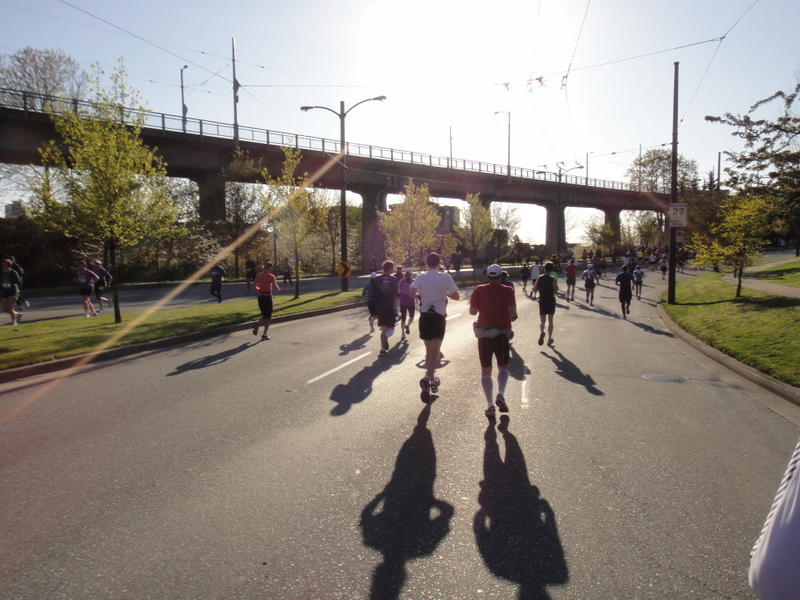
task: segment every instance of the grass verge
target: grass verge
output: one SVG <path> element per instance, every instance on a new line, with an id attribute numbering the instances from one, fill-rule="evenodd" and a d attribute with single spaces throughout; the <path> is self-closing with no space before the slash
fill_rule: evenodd
<path id="1" fill-rule="evenodd" d="M 142 313 L 125 313 L 121 324 L 114 324 L 112 310 L 96 318 L 70 318 L 24 323 L 15 328 L 10 326 L 0 327 L 0 370 L 78 355 L 98 349 L 112 337 L 124 331 L 124 335 L 107 347 L 112 348 L 170 337 L 192 332 L 252 321 L 260 317 L 254 297 L 227 301 L 220 304 L 208 304 L 189 307 L 155 310 L 132 329 L 131 324 Z M 362 299 L 360 289 L 346 292 L 336 291 L 310 292 L 295 300 L 288 293 L 275 297 L 274 317 L 356 303 Z"/>
<path id="2" fill-rule="evenodd" d="M 691 278 L 677 285 L 675 305 L 664 304 L 665 311 L 672 319 L 692 335 L 707 344 L 760 371 L 793 386 L 800 386 L 800 300 L 774 296 L 744 288 L 740 298 L 735 298 L 735 286 L 724 282 L 720 273 L 711 273 Z"/>

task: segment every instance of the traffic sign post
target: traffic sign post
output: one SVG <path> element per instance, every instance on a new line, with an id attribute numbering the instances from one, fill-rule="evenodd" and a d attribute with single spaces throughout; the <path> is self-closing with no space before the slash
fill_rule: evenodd
<path id="1" fill-rule="evenodd" d="M 351 262 L 339 262 L 337 268 L 338 275 L 342 278 L 348 278 L 352 275 L 351 266 Z"/>

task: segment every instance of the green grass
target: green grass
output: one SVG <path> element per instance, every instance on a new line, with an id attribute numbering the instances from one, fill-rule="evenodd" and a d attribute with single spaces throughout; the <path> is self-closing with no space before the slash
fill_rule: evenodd
<path id="1" fill-rule="evenodd" d="M 181 308 L 155 310 L 132 329 L 131 325 L 142 313 L 123 313 L 123 322 L 115 325 L 112 310 L 96 318 L 70 318 L 24 323 L 17 328 L 6 326 L 0 327 L 0 369 L 12 368 L 90 352 L 104 346 L 112 348 L 170 337 L 192 332 L 253 321 L 261 316 L 253 298 Z M 309 292 L 294 300 L 289 293 L 275 297 L 274 317 L 354 303 L 362 300 L 361 289 L 346 292 L 334 291 Z M 122 336 L 109 344 L 108 340 L 124 332 Z"/>
<path id="2" fill-rule="evenodd" d="M 756 278 L 773 283 L 800 288 L 800 260 L 784 263 L 758 272 L 754 274 Z"/>
<path id="3" fill-rule="evenodd" d="M 720 273 L 711 273 L 691 278 L 677 285 L 675 305 L 663 304 L 667 314 L 691 335 L 746 364 L 793 386 L 800 386 L 800 300 L 774 296 L 744 288 L 740 298 L 735 298 L 735 286 L 724 282 Z"/>

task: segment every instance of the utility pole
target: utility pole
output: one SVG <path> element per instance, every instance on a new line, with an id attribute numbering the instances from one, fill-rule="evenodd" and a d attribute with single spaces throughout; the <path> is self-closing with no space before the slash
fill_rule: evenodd
<path id="1" fill-rule="evenodd" d="M 671 163 L 671 179 L 670 202 L 671 207 L 677 203 L 677 176 L 678 154 L 678 94 L 679 72 L 679 62 L 674 62 L 674 87 L 673 110 L 672 152 Z M 669 227 L 669 243 L 668 304 L 676 304 L 676 272 L 676 228 L 673 226 L 671 214 L 668 219 Z"/>
<path id="2" fill-rule="evenodd" d="M 235 38 L 232 38 L 232 63 L 233 85 L 233 111 L 234 121 L 233 125 L 234 129 L 234 149 L 238 150 L 239 146 L 238 108 L 238 103 L 239 99 L 238 92 L 240 86 L 236 76 L 235 42 Z"/>

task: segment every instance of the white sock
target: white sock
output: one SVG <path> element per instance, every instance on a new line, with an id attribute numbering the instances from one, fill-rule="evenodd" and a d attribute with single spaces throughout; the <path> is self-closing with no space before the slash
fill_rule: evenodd
<path id="1" fill-rule="evenodd" d="M 487 402 L 489 406 L 493 406 L 493 384 L 492 380 L 491 375 L 483 375 L 481 379 L 481 384 L 485 394 Z"/>
<path id="2" fill-rule="evenodd" d="M 498 371 L 497 380 L 498 386 L 498 390 L 501 395 L 505 396 L 505 390 L 509 375 L 508 369 L 502 369 Z"/>

